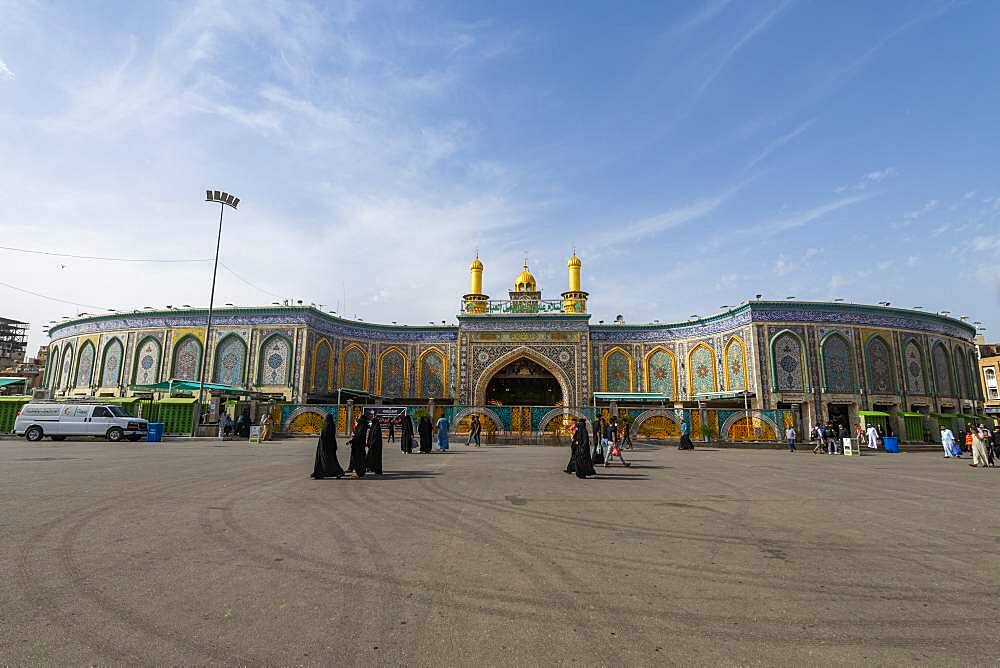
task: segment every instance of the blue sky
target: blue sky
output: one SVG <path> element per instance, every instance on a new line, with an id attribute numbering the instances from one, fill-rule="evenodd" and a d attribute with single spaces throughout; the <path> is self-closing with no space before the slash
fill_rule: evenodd
<path id="1" fill-rule="evenodd" d="M 1000 4 L 989 2 L 780 2 L 628 3 L 268 3 L 210 2 L 55 4 L 0 1 L 0 218 L 6 246 L 90 255 L 170 259 L 207 259 L 214 251 L 215 211 L 201 201 L 205 187 L 225 188 L 242 196 L 241 210 L 226 219 L 217 303 L 268 304 L 280 296 L 320 303 L 373 321 L 452 321 L 468 284 L 467 264 L 479 246 L 488 294 L 503 298 L 526 253 L 547 297 L 566 289 L 565 260 L 574 245 L 581 256 L 594 319 L 682 320 L 761 293 L 772 298 L 829 299 L 946 309 L 986 324 L 988 338 L 1000 337 L 1000 181 L 996 169 Z M 96 308 L 206 304 L 211 267 L 208 263 L 120 263 L 41 257 L 2 251 L 2 282 L 89 307 L 62 304 L 0 286 L 4 314 L 33 322 L 33 344 L 46 321 Z"/>

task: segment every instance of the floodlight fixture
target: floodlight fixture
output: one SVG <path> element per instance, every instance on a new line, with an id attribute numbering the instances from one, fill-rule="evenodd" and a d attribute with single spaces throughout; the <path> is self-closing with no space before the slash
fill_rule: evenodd
<path id="1" fill-rule="evenodd" d="M 229 206 L 234 209 L 237 209 L 240 199 L 237 197 L 231 194 L 217 190 L 206 190 L 206 201 L 218 203 Z"/>

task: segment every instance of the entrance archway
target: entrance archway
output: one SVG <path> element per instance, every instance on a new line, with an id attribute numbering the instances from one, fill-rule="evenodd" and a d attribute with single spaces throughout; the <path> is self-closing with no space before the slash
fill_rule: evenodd
<path id="1" fill-rule="evenodd" d="M 535 361 L 525 358 L 521 358 L 508 364 L 496 372 L 487 384 L 485 399 L 487 405 L 525 406 L 553 406 L 562 403 L 562 392 L 559 384 L 553 374 Z"/>
<path id="2" fill-rule="evenodd" d="M 504 405 L 533 405 L 525 402 L 539 400 L 545 401 L 534 405 L 568 405 L 574 400 L 569 383 L 564 372 L 555 363 L 527 347 L 520 347 L 499 358 L 485 368 L 475 386 L 474 398 L 476 405 L 487 405 L 488 390 L 493 399 Z M 502 397 L 497 395 L 502 391 Z"/>

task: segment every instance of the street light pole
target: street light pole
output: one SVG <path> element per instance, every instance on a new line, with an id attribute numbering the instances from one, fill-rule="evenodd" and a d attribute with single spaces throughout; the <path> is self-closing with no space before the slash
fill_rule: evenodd
<path id="1" fill-rule="evenodd" d="M 216 248 L 211 286 L 209 307 L 205 337 L 200 368 L 200 373 L 197 418 L 194 423 L 192 436 L 196 436 L 197 428 L 201 424 L 204 395 L 205 377 L 213 318 L 215 289 L 224 211 L 226 206 L 230 206 L 236 211 L 240 199 L 231 194 L 214 190 L 206 190 L 206 202 L 220 203 L 220 213 Z"/>

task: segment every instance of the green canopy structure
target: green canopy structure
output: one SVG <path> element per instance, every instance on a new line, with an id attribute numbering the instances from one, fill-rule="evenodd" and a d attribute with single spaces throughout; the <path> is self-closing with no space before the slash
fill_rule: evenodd
<path id="1" fill-rule="evenodd" d="M 869 417 L 890 417 L 892 416 L 888 413 L 880 411 L 858 411 L 858 416 Z"/>
<path id="2" fill-rule="evenodd" d="M 213 383 L 204 383 L 204 385 L 198 382 L 183 380 L 173 380 L 147 385 L 134 385 L 130 387 L 133 391 L 148 392 L 194 392 L 199 391 L 201 387 L 211 392 L 235 395 L 245 395 L 254 394 L 254 392 L 239 387 Z"/>
<path id="3" fill-rule="evenodd" d="M 0 377 L 0 388 L 21 383 L 25 383 L 27 379 L 19 377 Z"/>
<path id="4" fill-rule="evenodd" d="M 593 395 L 595 400 L 612 401 L 657 402 L 671 402 L 672 398 L 670 394 L 652 393 L 626 393 L 604 392 L 595 392 Z"/>

